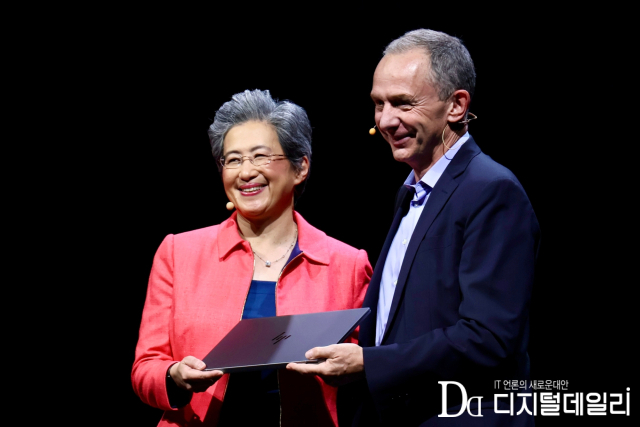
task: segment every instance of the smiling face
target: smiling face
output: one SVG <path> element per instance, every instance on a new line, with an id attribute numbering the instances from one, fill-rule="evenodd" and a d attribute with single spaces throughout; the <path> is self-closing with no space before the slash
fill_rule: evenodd
<path id="1" fill-rule="evenodd" d="M 383 138 L 390 144 L 395 160 L 409 164 L 417 173 L 431 166 L 439 157 L 435 152 L 446 124 L 451 103 L 439 100 L 437 90 L 427 80 L 430 71 L 429 58 L 422 50 L 416 49 L 400 54 L 387 54 L 381 59 L 374 73 L 371 97 L 375 105 L 375 122 Z"/>
<path id="2" fill-rule="evenodd" d="M 294 187 L 303 181 L 308 170 L 308 162 L 304 161 L 301 172 L 297 173 L 287 159 L 283 157 L 273 157 L 270 164 L 255 167 L 249 160 L 245 159 L 239 168 L 231 169 L 223 168 L 222 177 L 226 195 L 234 204 L 240 215 L 251 221 L 258 221 L 276 218 L 286 212 L 290 212 L 293 206 Z M 223 157 L 227 159 L 245 156 L 253 157 L 272 154 L 284 154 L 275 129 L 264 122 L 251 121 L 233 127 L 227 133 L 224 139 Z"/>

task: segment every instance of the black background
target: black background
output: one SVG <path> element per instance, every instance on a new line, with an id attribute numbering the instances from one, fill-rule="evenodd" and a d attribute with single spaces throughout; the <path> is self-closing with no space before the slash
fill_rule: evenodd
<path id="1" fill-rule="evenodd" d="M 76 159 L 73 170 L 62 170 L 70 209 L 65 224 L 77 233 L 74 245 L 80 280 L 72 290 L 86 320 L 72 319 L 72 324 L 91 325 L 91 332 L 72 338 L 81 349 L 80 359 L 98 361 L 102 368 L 91 376 L 93 386 L 75 393 L 76 403 L 110 424 L 155 426 L 162 412 L 144 405 L 133 392 L 129 378 L 153 254 L 165 235 L 217 224 L 228 217 L 226 198 L 211 153 L 206 131 L 217 109 L 235 93 L 248 89 L 269 89 L 275 98 L 291 100 L 306 109 L 313 127 L 313 153 L 310 181 L 296 208 L 309 222 L 331 236 L 367 251 L 374 266 L 391 220 L 391 209 L 396 189 L 410 172 L 408 166 L 395 162 L 383 138 L 367 134 L 374 123 L 370 91 L 373 72 L 385 45 L 408 30 L 427 27 L 461 37 L 475 61 L 478 87 L 470 110 L 480 118 L 470 124 L 470 131 L 483 151 L 516 173 L 529 196 L 543 231 L 538 273 L 532 301 L 530 354 L 533 380 L 569 380 L 569 392 L 622 393 L 629 387 L 635 326 L 630 289 L 637 281 L 625 274 L 633 260 L 631 251 L 621 249 L 620 238 L 636 232 L 628 227 L 629 211 L 619 200 L 629 192 L 632 168 L 619 166 L 632 155 L 619 149 L 624 136 L 617 125 L 619 119 L 632 120 L 632 111 L 622 111 L 615 66 L 625 66 L 613 38 L 625 39 L 607 29 L 627 14 L 621 10 L 584 9 L 563 13 L 554 9 L 525 5 L 507 9 L 399 4 L 382 9 L 363 4 L 348 7 L 286 7 L 242 5 L 237 11 L 209 9 L 107 10 L 90 14 L 62 39 L 72 49 L 64 75 L 74 102 L 74 132 L 84 143 L 67 151 Z M 614 416 L 577 418 L 566 415 L 558 419 L 538 416 L 537 425 L 620 425 L 631 417 Z"/>

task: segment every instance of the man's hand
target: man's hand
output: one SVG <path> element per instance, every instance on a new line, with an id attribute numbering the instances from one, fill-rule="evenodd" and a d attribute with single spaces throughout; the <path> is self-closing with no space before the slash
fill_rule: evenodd
<path id="1" fill-rule="evenodd" d="M 306 352 L 305 356 L 309 359 L 326 359 L 316 364 L 290 363 L 285 368 L 304 374 L 320 376 L 325 383 L 335 387 L 349 383 L 364 377 L 364 371 L 363 352 L 362 347 L 355 344 L 347 343 L 314 348 Z"/>
<path id="2" fill-rule="evenodd" d="M 216 382 L 224 373 L 218 370 L 210 371 L 204 371 L 206 364 L 200 360 L 192 356 L 187 356 L 182 361 L 171 366 L 169 372 L 172 378 L 177 385 L 184 390 L 191 391 L 196 393 L 203 392 Z"/>

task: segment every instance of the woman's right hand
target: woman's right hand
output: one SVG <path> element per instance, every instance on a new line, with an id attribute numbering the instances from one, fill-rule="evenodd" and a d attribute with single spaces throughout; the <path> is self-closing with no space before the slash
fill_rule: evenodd
<path id="1" fill-rule="evenodd" d="M 182 361 L 171 366 L 169 373 L 176 384 L 179 387 L 185 390 L 197 393 L 204 391 L 214 384 L 224 373 L 218 370 L 210 371 L 204 371 L 206 364 L 200 360 L 192 356 L 187 356 Z"/>

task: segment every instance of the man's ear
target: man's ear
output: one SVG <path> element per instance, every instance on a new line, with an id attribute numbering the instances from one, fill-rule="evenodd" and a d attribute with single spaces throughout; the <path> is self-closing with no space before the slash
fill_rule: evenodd
<path id="1" fill-rule="evenodd" d="M 466 90 L 460 89 L 451 94 L 450 101 L 451 102 L 447 119 L 449 123 L 455 123 L 463 121 L 468 110 L 470 102 L 470 94 Z"/>
<path id="2" fill-rule="evenodd" d="M 300 171 L 297 173 L 295 181 L 295 185 L 297 185 L 301 183 L 306 179 L 309 172 L 309 161 L 307 156 L 303 156 L 301 164 Z"/>

